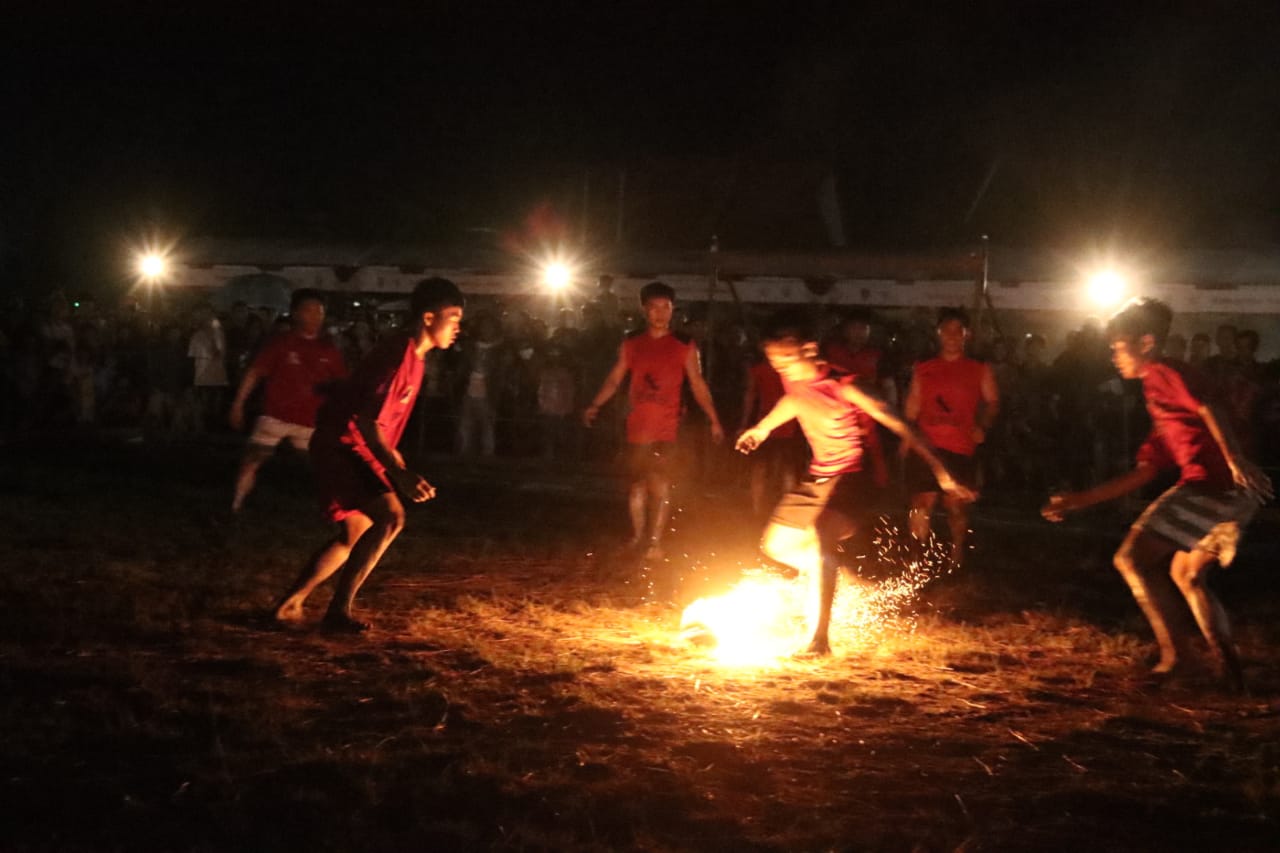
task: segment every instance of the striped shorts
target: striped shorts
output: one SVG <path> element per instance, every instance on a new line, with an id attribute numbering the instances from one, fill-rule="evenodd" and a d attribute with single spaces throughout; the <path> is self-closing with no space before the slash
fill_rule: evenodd
<path id="1" fill-rule="evenodd" d="M 1200 550 L 1215 556 L 1222 567 L 1228 566 L 1234 559 L 1243 527 L 1251 520 L 1259 507 L 1255 499 L 1243 490 L 1221 492 L 1208 490 L 1198 483 L 1182 483 L 1169 488 L 1153 502 L 1132 525 L 1132 530 L 1155 534 L 1174 543 L 1183 551 Z"/>

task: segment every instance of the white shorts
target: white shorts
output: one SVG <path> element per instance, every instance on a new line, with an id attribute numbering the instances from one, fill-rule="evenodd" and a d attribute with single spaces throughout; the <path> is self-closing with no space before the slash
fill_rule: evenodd
<path id="1" fill-rule="evenodd" d="M 1194 483 L 1185 483 L 1169 488 L 1147 508 L 1133 525 L 1133 529 L 1156 534 L 1172 542 L 1185 551 L 1201 550 L 1217 557 L 1219 563 L 1225 568 L 1233 561 L 1243 527 L 1251 520 L 1259 506 L 1252 496 L 1242 490 L 1212 492 Z"/>
<path id="2" fill-rule="evenodd" d="M 252 444 L 273 449 L 284 440 L 288 440 L 296 450 L 307 451 L 315 428 L 291 423 L 262 414 L 257 420 L 248 442 Z"/>

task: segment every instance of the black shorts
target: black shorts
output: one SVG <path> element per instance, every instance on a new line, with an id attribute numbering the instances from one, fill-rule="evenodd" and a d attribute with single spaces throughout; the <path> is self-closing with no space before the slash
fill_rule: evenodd
<path id="1" fill-rule="evenodd" d="M 916 452 L 912 451 L 906 459 L 904 466 L 904 479 L 909 495 L 942 492 L 931 468 Z M 958 483 L 972 489 L 977 489 L 977 465 L 975 457 L 935 448 L 933 452 Z"/>
<path id="2" fill-rule="evenodd" d="M 861 524 L 872 511 L 871 507 L 875 492 L 873 480 L 866 472 L 858 471 L 817 479 L 808 474 L 789 492 L 781 498 L 771 514 L 770 523 L 800 529 L 817 528 L 820 517 L 828 514 L 837 514 L 852 525 Z"/>
<path id="3" fill-rule="evenodd" d="M 671 479 L 678 466 L 678 448 L 675 442 L 653 442 L 642 444 L 628 444 L 626 462 L 629 477 L 633 482 L 651 476 L 659 476 Z"/>

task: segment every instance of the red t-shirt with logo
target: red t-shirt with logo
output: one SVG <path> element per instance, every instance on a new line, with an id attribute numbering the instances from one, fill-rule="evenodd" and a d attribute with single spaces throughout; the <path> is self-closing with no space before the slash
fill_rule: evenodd
<path id="1" fill-rule="evenodd" d="M 1234 487 L 1229 465 L 1198 410 L 1213 397 L 1207 378 L 1194 368 L 1182 363 L 1162 359 L 1148 364 L 1142 374 L 1143 390 L 1147 409 L 1152 422 L 1152 431 L 1138 452 L 1136 460 L 1162 469 L 1176 467 L 1180 470 L 1180 483 L 1201 483 L 1212 489 L 1226 491 Z"/>
<path id="2" fill-rule="evenodd" d="M 752 413 L 756 421 L 772 410 L 785 393 L 782 379 L 775 369 L 765 360 L 751 366 L 749 370 L 750 380 L 756 389 L 757 403 L 757 413 Z M 791 420 L 774 430 L 771 437 L 790 438 L 796 436 L 798 427 L 795 421 Z"/>
<path id="3" fill-rule="evenodd" d="M 811 448 L 812 456 L 809 471 L 814 477 L 827 477 L 862 470 L 863 433 L 858 421 L 862 410 L 845 399 L 842 392 L 845 387 L 854 383 L 855 377 L 824 364 L 819 366 L 818 373 L 812 380 L 796 382 L 783 380 L 786 395 L 796 407 L 796 418 Z"/>
<path id="4" fill-rule="evenodd" d="M 273 336 L 254 359 L 252 367 L 266 378 L 264 414 L 282 421 L 308 427 L 315 426 L 317 413 L 324 398 L 323 389 L 328 384 L 347 375 L 341 351 L 330 341 L 324 337 L 308 338 L 294 331 Z"/>
<path id="5" fill-rule="evenodd" d="M 357 417 L 364 417 L 376 423 L 388 447 L 394 449 L 399 443 L 421 387 L 425 361 L 416 354 L 413 340 L 403 333 L 383 341 L 363 360 L 320 409 L 313 446 L 321 449 L 338 445 L 355 453 L 385 482 L 385 467 L 377 461 L 357 426 Z"/>
<path id="6" fill-rule="evenodd" d="M 921 433 L 936 448 L 967 456 L 973 455 L 977 447 L 972 434 L 975 427 L 978 407 L 982 399 L 982 379 L 986 368 L 984 363 L 963 356 L 951 361 L 940 357 L 916 363 L 913 376 L 920 394 L 920 410 L 917 422 Z"/>
<path id="7" fill-rule="evenodd" d="M 685 364 L 694 345 L 689 339 L 671 333 L 656 337 L 644 331 L 627 338 L 622 345 L 622 354 L 630 373 L 629 397 L 631 410 L 627 420 L 627 441 L 633 444 L 676 441 L 681 411 L 681 392 L 685 374 Z"/>

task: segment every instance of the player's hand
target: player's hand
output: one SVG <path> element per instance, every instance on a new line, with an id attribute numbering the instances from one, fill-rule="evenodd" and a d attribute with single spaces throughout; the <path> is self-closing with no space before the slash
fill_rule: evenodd
<path id="1" fill-rule="evenodd" d="M 976 500 L 978 496 L 974 490 L 964 485 L 957 482 L 950 474 L 944 472 L 935 476 L 942 490 L 950 496 L 965 502 L 972 502 Z"/>
<path id="2" fill-rule="evenodd" d="M 1274 498 L 1274 492 L 1271 480 L 1258 466 L 1247 460 L 1233 462 L 1231 467 L 1234 483 L 1260 504 L 1266 503 Z"/>
<path id="3" fill-rule="evenodd" d="M 233 430 L 239 431 L 243 428 L 244 422 L 244 408 L 242 403 L 237 402 L 232 404 L 228 417 L 228 421 Z"/>
<path id="4" fill-rule="evenodd" d="M 711 438 L 714 444 L 724 443 L 725 435 L 722 425 L 717 421 L 711 424 Z"/>
<path id="5" fill-rule="evenodd" d="M 1041 511 L 1042 517 L 1051 522 L 1057 523 L 1063 521 L 1066 513 L 1073 511 L 1077 508 L 1072 496 L 1068 494 L 1052 495 Z"/>
<path id="6" fill-rule="evenodd" d="M 407 499 L 414 503 L 420 503 L 435 498 L 436 490 L 421 476 L 404 468 L 389 469 L 388 474 L 397 490 Z"/>
<path id="7" fill-rule="evenodd" d="M 745 454 L 748 454 L 758 448 L 767 437 L 767 434 L 757 428 L 752 428 L 746 430 L 740 435 L 735 443 L 735 449 Z"/>
<path id="8" fill-rule="evenodd" d="M 591 405 L 586 408 L 582 413 L 582 421 L 584 426 L 591 428 L 599 412 L 599 406 Z"/>

